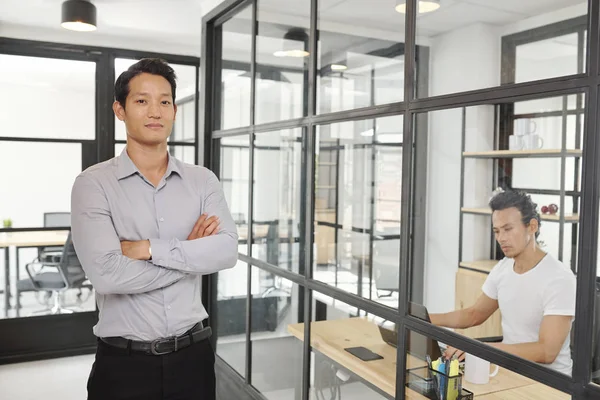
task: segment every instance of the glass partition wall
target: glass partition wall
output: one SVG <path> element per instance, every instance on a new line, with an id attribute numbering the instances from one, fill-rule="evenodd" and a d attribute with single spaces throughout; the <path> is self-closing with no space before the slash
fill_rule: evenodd
<path id="1" fill-rule="evenodd" d="M 597 266 L 600 150 L 597 138 L 599 3 L 576 0 L 523 2 L 467 1 L 420 1 L 230 0 L 204 18 L 204 83 L 202 116 L 207 166 L 219 173 L 240 230 L 239 264 L 234 270 L 211 277 L 209 303 L 215 328 L 218 360 L 246 390 L 267 399 L 380 398 L 427 398 L 427 355 L 434 359 L 450 347 L 467 353 L 462 388 L 476 399 L 526 398 L 587 399 L 599 397 L 597 329 Z M 537 248 L 558 267 L 554 292 L 525 284 L 536 277 L 513 273 L 530 301 L 514 304 L 502 290 L 495 301 L 491 288 L 510 256 L 500 244 L 495 216 L 488 203 L 495 193 L 513 189 L 528 193 L 540 218 Z M 467 313 L 483 295 L 493 304 L 484 320 L 447 328 L 438 315 Z M 536 321 L 521 345 L 511 342 L 510 321 L 525 315 Z M 559 346 L 550 357 L 533 354 L 543 348 L 539 336 L 551 336 Z M 477 381 L 474 364 L 485 370 L 487 361 L 499 367 L 499 374 Z M 559 335 L 546 325 L 560 323 Z"/>

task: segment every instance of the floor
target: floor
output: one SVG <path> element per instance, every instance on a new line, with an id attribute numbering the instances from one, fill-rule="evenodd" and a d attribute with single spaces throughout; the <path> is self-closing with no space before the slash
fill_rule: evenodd
<path id="1" fill-rule="evenodd" d="M 7 365 L 0 366 L 1 399 L 22 400 L 56 399 L 65 400 L 83 400 L 87 398 L 86 385 L 89 373 L 94 359 L 94 355 L 80 356 Z"/>

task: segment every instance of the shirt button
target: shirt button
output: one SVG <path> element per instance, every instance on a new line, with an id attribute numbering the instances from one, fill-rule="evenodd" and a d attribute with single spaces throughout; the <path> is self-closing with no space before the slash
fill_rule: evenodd
<path id="1" fill-rule="evenodd" d="M 158 261 L 159 264 L 162 264 L 163 262 L 162 258 L 161 260 L 160 258 Z"/>
<path id="2" fill-rule="evenodd" d="M 171 310 L 171 306 L 170 305 L 166 307 L 168 308 L 166 309 Z"/>
<path id="3" fill-rule="evenodd" d="M 160 222 L 164 222 L 164 218 L 162 216 L 159 220 Z"/>

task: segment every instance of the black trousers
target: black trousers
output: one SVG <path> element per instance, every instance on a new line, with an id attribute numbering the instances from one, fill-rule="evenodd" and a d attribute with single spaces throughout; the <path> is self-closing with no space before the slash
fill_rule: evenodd
<path id="1" fill-rule="evenodd" d="M 215 357 L 213 348 L 208 338 L 173 353 L 159 356 L 146 354 L 113 347 L 99 340 L 95 359 L 87 385 L 88 395 L 88 400 L 215 400 L 215 373 L 214 369 Z"/>

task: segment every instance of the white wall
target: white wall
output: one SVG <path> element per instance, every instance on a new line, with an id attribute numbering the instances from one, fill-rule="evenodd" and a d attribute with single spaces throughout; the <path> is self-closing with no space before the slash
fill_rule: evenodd
<path id="1" fill-rule="evenodd" d="M 458 231 L 460 214 L 460 178 L 462 109 L 452 109 L 429 113 L 429 156 L 427 194 L 425 277 L 424 299 L 431 312 L 445 311 L 454 306 L 454 283 L 459 261 Z M 483 24 L 475 24 L 439 36 L 433 40 L 431 51 L 431 70 L 430 93 L 447 93 L 499 85 L 500 43 L 497 28 Z M 493 113 L 490 106 L 470 107 L 467 114 L 466 141 L 476 148 L 491 148 Z M 490 167 L 485 162 L 469 166 L 465 171 L 465 204 L 486 204 L 486 194 L 492 192 L 486 183 Z M 487 250 L 481 232 L 486 229 L 485 220 L 471 220 L 465 224 L 465 242 L 474 244 L 465 248 L 464 256 L 482 258 Z M 487 130 L 489 135 L 481 135 Z"/>

